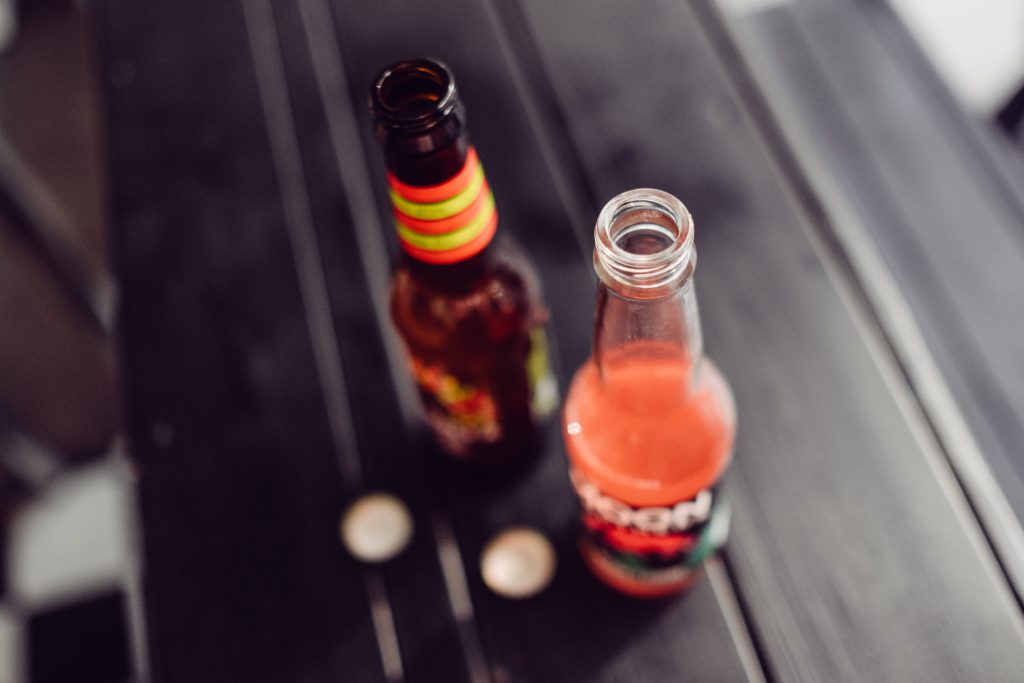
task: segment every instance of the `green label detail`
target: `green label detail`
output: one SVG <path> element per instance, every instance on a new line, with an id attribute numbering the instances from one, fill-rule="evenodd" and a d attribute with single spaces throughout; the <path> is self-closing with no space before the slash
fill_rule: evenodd
<path id="1" fill-rule="evenodd" d="M 527 361 L 526 369 L 530 389 L 531 411 L 536 419 L 544 419 L 551 415 L 557 407 L 559 401 L 557 384 L 551 369 L 546 332 L 543 326 L 539 325 L 530 330 L 530 351 Z"/>

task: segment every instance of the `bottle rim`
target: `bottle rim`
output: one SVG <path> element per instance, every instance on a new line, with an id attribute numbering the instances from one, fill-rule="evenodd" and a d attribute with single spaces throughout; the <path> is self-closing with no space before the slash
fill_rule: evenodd
<path id="1" fill-rule="evenodd" d="M 672 292 L 692 274 L 695 263 L 694 234 L 692 217 L 681 201 L 672 194 L 652 188 L 639 188 L 624 192 L 611 199 L 600 212 L 595 227 L 594 267 L 600 279 L 617 293 L 630 298 L 656 298 Z"/>
<path id="2" fill-rule="evenodd" d="M 433 58 L 415 58 L 394 63 L 384 68 L 375 79 L 370 93 L 370 108 L 379 124 L 409 132 L 421 132 L 429 129 L 453 113 L 459 105 L 456 84 L 451 71 L 444 62 Z M 433 91 L 432 105 L 428 107 L 411 107 L 396 97 L 396 89 L 400 86 L 414 80 Z"/>

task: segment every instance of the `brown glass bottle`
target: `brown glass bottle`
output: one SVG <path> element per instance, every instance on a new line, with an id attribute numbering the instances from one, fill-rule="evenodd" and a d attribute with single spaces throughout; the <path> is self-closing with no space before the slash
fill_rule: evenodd
<path id="1" fill-rule="evenodd" d="M 410 368 L 422 398 L 425 418 L 442 448 L 457 458 L 483 465 L 513 466 L 531 459 L 537 449 L 541 426 L 557 405 L 557 392 L 549 364 L 544 324 L 547 317 L 535 272 L 522 254 L 497 233 L 497 212 L 481 166 L 466 132 L 464 111 L 450 71 L 438 61 L 422 59 L 398 63 L 383 70 L 372 87 L 370 104 L 378 140 L 385 151 L 394 216 L 404 254 L 394 268 L 391 280 L 391 315 L 407 351 Z"/>

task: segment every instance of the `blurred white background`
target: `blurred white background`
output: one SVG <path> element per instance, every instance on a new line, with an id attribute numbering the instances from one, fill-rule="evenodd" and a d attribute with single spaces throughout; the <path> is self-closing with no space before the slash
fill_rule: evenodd
<path id="1" fill-rule="evenodd" d="M 1020 0 L 889 0 L 890 4 L 902 18 L 953 92 L 969 110 L 991 117 L 1024 83 L 1024 2 Z"/>

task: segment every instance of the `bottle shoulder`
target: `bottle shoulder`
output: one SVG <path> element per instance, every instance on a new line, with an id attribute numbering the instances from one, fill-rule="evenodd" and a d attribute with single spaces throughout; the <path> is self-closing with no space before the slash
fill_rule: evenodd
<path id="1" fill-rule="evenodd" d="M 654 420 L 673 412 L 689 412 L 699 410 L 705 414 L 711 413 L 728 430 L 734 430 L 736 419 L 735 399 L 728 381 L 712 359 L 703 354 L 694 368 L 685 358 L 666 353 L 661 343 L 634 342 L 628 346 L 648 346 L 663 352 L 655 356 L 645 347 L 640 354 L 628 349 L 614 349 L 601 367 L 593 356 L 577 370 L 571 381 L 571 393 L 567 413 L 573 413 L 576 405 L 599 404 L 605 412 L 630 414 L 639 418 Z M 675 425 L 666 422 L 664 430 L 673 430 Z"/>
<path id="2" fill-rule="evenodd" d="M 465 263 L 448 266 L 432 266 L 404 258 L 394 268 L 391 280 L 391 311 L 396 324 L 408 341 L 434 345 L 449 344 L 455 335 L 463 336 L 465 341 L 493 343 L 507 338 L 546 318 L 536 275 L 528 260 L 506 245 L 489 251 L 485 258 L 473 263 Z"/>
<path id="3" fill-rule="evenodd" d="M 575 374 L 566 401 L 563 428 L 569 457 L 574 466 L 601 490 L 632 505 L 666 505 L 690 498 L 702 489 L 715 486 L 731 459 L 736 425 L 736 411 L 730 387 L 714 363 L 704 358 L 693 373 L 684 361 L 664 359 L 618 367 L 606 363 L 600 368 L 592 358 Z"/>
<path id="4" fill-rule="evenodd" d="M 422 262 L 406 254 L 402 255 L 393 268 L 393 275 L 400 275 L 408 280 L 410 285 L 433 289 L 453 294 L 472 290 L 480 286 L 481 281 L 487 280 L 521 278 L 527 286 L 533 286 L 537 280 L 536 269 L 517 243 L 506 237 L 499 236 L 483 251 L 471 258 L 454 264 L 438 265 Z"/>
<path id="5" fill-rule="evenodd" d="M 736 412 L 735 399 L 729 382 L 713 359 L 705 355 L 702 358 L 696 379 L 694 393 L 709 396 L 710 403 L 714 406 L 719 418 L 727 430 L 731 433 L 735 433 L 736 423 Z"/>

